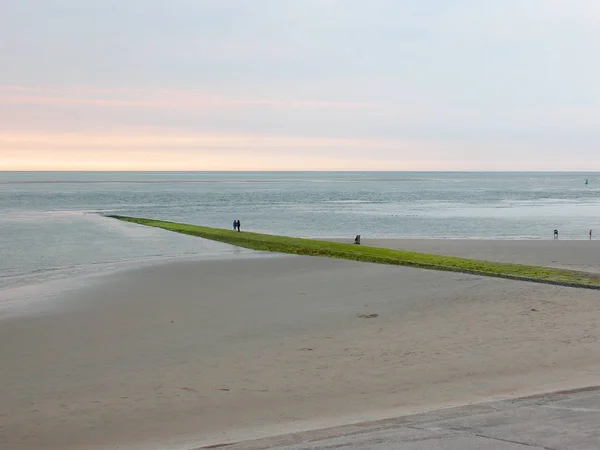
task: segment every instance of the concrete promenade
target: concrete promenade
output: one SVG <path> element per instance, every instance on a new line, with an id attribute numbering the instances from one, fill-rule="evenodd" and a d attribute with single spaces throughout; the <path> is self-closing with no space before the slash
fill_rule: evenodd
<path id="1" fill-rule="evenodd" d="M 307 432 L 212 448 L 256 450 L 261 449 L 300 450 L 333 449 L 356 450 L 472 450 L 476 449 L 497 450 L 589 450 L 600 449 L 600 386 L 577 390 L 448 409 L 375 422 Z"/>

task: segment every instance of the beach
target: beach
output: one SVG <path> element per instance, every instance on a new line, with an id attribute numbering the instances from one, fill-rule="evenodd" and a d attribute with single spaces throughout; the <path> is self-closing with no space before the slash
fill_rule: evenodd
<path id="1" fill-rule="evenodd" d="M 434 271 L 301 256 L 257 256 L 253 258 L 162 263 L 109 275 L 63 295 L 60 308 L 42 313 L 5 318 L 0 323 L 0 447 L 10 449 L 185 449 L 385 418 L 446 407 L 600 384 L 600 357 L 597 353 L 600 312 L 599 293 L 594 291 Z M 600 266 L 593 256 L 595 241 L 512 241 L 508 244 L 482 240 L 368 241 L 363 244 L 403 248 L 477 258 L 592 270 Z"/>
<path id="2" fill-rule="evenodd" d="M 495 261 L 523 264 L 537 265 L 597 273 L 600 272 L 600 240 L 496 240 L 442 239 L 370 239 L 363 239 L 363 244 L 378 247 L 409 250 L 428 253 Z"/>

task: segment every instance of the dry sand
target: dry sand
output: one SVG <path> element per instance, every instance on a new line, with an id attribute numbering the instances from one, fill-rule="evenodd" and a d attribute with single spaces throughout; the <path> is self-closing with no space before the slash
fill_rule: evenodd
<path id="1" fill-rule="evenodd" d="M 0 320 L 0 449 L 45 449 L 184 448 L 374 419 L 440 407 L 600 383 L 600 354 L 597 350 L 600 327 L 600 296 L 598 292 L 441 272 L 316 258 L 284 256 L 252 260 L 174 263 L 114 275 L 95 286 L 75 291 L 55 313 Z M 520 245 L 523 255 L 531 254 L 526 244 Z"/>
<path id="2" fill-rule="evenodd" d="M 402 249 L 444 255 L 523 264 L 540 265 L 593 272 L 600 272 L 600 240 L 481 240 L 447 239 L 364 239 L 360 242 L 364 245 L 397 249 Z"/>

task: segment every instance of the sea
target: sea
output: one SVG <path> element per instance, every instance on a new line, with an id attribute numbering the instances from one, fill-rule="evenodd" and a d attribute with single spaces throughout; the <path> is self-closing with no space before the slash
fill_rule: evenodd
<path id="1" fill-rule="evenodd" d="M 116 214 L 230 228 L 235 218 L 240 220 L 242 230 L 303 237 L 352 239 L 359 233 L 365 238 L 552 239 L 554 228 L 559 230 L 561 239 L 588 239 L 589 229 L 597 229 L 600 237 L 600 173 L 448 172 L 0 172 L 0 316 L 4 305 L 38 300 L 46 295 L 98 275 L 168 260 L 250 257 L 253 252 L 214 242 L 117 221 L 105 216 Z"/>

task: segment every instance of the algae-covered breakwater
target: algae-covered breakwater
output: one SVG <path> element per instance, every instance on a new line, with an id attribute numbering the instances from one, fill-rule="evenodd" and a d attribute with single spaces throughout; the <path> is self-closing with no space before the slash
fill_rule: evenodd
<path id="1" fill-rule="evenodd" d="M 526 265 L 488 261 L 374 247 L 308 239 L 229 230 L 149 219 L 112 215 L 112 218 L 142 225 L 156 227 L 171 231 L 200 237 L 254 250 L 292 254 L 326 257 L 383 264 L 407 266 L 433 270 L 459 272 L 477 275 L 592 289 L 600 289 L 600 275 L 592 273 L 539 266 Z"/>

